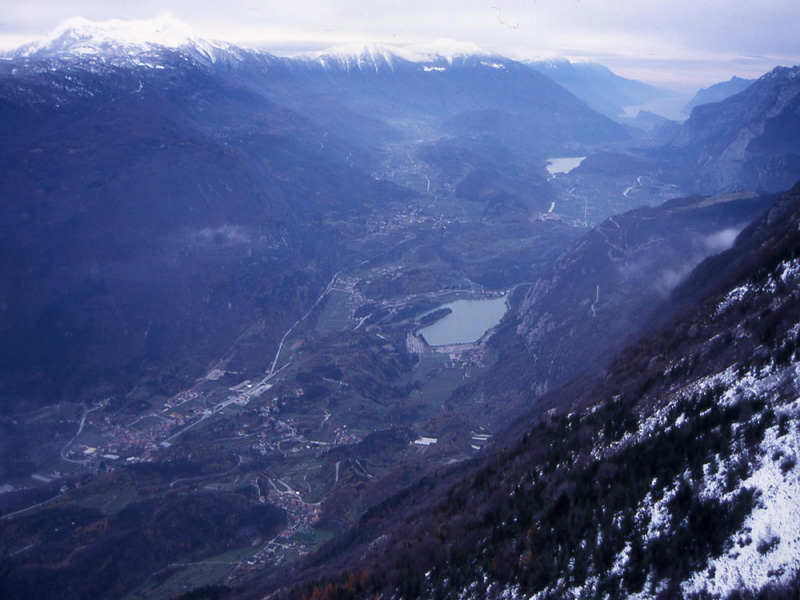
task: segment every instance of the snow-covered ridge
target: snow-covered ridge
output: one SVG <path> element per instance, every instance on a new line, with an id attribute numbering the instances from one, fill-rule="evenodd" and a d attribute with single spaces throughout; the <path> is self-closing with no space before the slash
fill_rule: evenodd
<path id="1" fill-rule="evenodd" d="M 26 44 L 2 57 L 7 59 L 24 58 L 83 58 L 98 59 L 115 64 L 131 62 L 137 63 L 137 57 L 150 56 L 166 49 L 185 52 L 204 62 L 241 61 L 248 55 L 269 55 L 266 51 L 244 49 L 226 42 L 208 40 L 192 27 L 168 14 L 153 19 L 142 20 L 113 19 L 100 22 L 78 17 L 66 21 L 41 40 Z M 440 72 L 453 65 L 454 61 L 476 60 L 485 66 L 502 69 L 506 59 L 486 52 L 474 44 L 443 39 L 423 44 L 386 44 L 375 42 L 339 45 L 308 56 L 294 56 L 290 60 L 315 64 L 325 68 L 339 68 L 348 71 L 360 70 L 379 71 L 383 69 L 394 71 L 398 64 L 409 63 L 426 66 L 425 71 Z"/>
<path id="2" fill-rule="evenodd" d="M 458 58 L 475 57 L 487 58 L 493 55 L 473 44 L 447 40 L 438 40 L 429 44 L 418 44 L 396 45 L 373 42 L 364 44 L 350 44 L 335 46 L 313 55 L 309 59 L 325 67 L 336 66 L 349 70 L 362 69 L 378 70 L 382 67 L 393 69 L 402 61 L 427 65 L 425 72 L 446 70 L 443 64 L 452 65 Z M 496 62 L 486 66 L 495 66 Z"/>
<path id="3" fill-rule="evenodd" d="M 324 67 L 336 65 L 348 70 L 368 68 L 378 70 L 383 66 L 393 69 L 398 59 L 409 60 L 401 55 L 403 53 L 396 48 L 376 43 L 336 46 L 318 54 L 314 60 Z"/>
<path id="4" fill-rule="evenodd" d="M 82 56 L 118 57 L 148 53 L 161 49 L 187 49 L 213 62 L 219 54 L 228 52 L 234 47 L 226 43 L 206 40 L 198 32 L 188 25 L 170 16 L 165 15 L 149 20 L 134 20 L 112 19 L 101 23 L 79 17 L 68 20 L 43 39 L 23 46 L 13 53 L 13 57 L 49 57 Z"/>

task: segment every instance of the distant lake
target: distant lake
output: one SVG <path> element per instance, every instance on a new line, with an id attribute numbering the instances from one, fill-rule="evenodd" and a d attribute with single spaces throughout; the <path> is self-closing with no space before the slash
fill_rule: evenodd
<path id="1" fill-rule="evenodd" d="M 553 176 L 560 173 L 567 173 L 579 166 L 586 157 L 566 157 L 562 158 L 549 158 L 546 163 L 546 170 Z"/>
<path id="2" fill-rule="evenodd" d="M 502 297 L 480 300 L 458 300 L 438 308 L 450 308 L 453 312 L 431 325 L 422 329 L 418 332 L 430 346 L 437 346 L 475 342 L 487 331 L 499 322 L 507 310 L 506 297 Z"/>

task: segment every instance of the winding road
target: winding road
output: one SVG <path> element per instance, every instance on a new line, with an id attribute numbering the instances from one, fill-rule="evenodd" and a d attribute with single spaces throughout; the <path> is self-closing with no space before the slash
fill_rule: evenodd
<path id="1" fill-rule="evenodd" d="M 72 459 L 67 457 L 67 452 L 77 438 L 82 433 L 89 410 L 85 405 L 81 405 L 83 409 L 83 412 L 77 433 L 61 448 L 60 455 L 61 459 L 71 463 L 85 465 L 88 461 L 88 459 L 80 460 Z"/>

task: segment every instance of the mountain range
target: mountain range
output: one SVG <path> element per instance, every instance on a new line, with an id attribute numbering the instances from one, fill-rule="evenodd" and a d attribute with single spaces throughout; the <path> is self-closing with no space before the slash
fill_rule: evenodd
<path id="1" fill-rule="evenodd" d="M 673 95 L 670 91 L 617 75 L 608 68 L 596 63 L 572 62 L 567 59 L 527 62 L 530 67 L 546 75 L 557 83 L 570 91 L 597 111 L 614 119 L 624 114 L 626 107 L 635 107 L 645 105 L 653 101 L 662 99 Z"/>
<path id="2" fill-rule="evenodd" d="M 690 114 L 694 107 L 704 104 L 719 102 L 731 96 L 739 93 L 743 91 L 753 83 L 752 79 L 745 79 L 734 76 L 729 80 L 725 82 L 721 82 L 699 90 L 684 108 L 683 113 Z"/>
<path id="3" fill-rule="evenodd" d="M 103 379 L 98 395 L 139 377 L 164 356 L 173 356 L 168 372 L 182 379 L 225 351 L 245 330 L 269 316 L 265 344 L 277 342 L 270 330 L 291 322 L 309 307 L 344 258 L 329 251 L 341 233 L 324 222 L 364 215 L 376 198 L 401 201 L 410 192 L 373 176 L 389 145 L 425 135 L 419 151 L 452 173 L 453 184 L 476 166 L 496 165 L 502 172 L 514 169 L 534 150 L 541 158 L 572 145 L 626 137 L 622 127 L 593 112 L 565 90 L 525 66 L 497 57 L 465 56 L 416 64 L 385 53 L 291 60 L 180 36 L 171 46 L 126 40 L 119 43 L 105 30 L 85 25 L 64 30 L 48 42 L 23 48 L 0 64 L 0 96 L 3 108 L 3 196 L 9 199 L 3 232 L 10 250 L 2 267 L 4 280 L 17 282 L 15 293 L 3 299 L 3 381 L 26 398 L 64 398 Z M 450 147 L 455 143 L 470 154 L 455 167 Z M 172 376 L 155 369 L 152 377 L 174 387 Z M 537 171 L 523 180 L 539 188 L 543 179 Z M 502 159 L 493 152 L 502 145 Z"/>
<path id="4" fill-rule="evenodd" d="M 800 522 L 796 513 L 798 434 L 800 151 L 798 147 L 800 67 L 779 67 L 747 85 L 708 89 L 683 124 L 644 114 L 638 126 L 616 120 L 623 108 L 663 97 L 665 91 L 619 77 L 604 67 L 567 62 L 525 63 L 475 50 L 423 54 L 377 45 L 292 58 L 207 40 L 168 17 L 144 34 L 124 20 L 100 25 L 80 19 L 0 59 L 0 195 L 5 199 L 0 238 L 0 596 L 11 598 L 694 598 L 791 597 L 798 590 Z M 506 297 L 507 313 L 475 341 L 431 346 L 420 331 L 451 316 L 457 301 L 496 301 Z"/>

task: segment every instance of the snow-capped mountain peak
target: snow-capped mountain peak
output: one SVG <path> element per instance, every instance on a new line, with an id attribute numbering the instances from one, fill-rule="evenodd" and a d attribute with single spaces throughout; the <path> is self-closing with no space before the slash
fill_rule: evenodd
<path id="1" fill-rule="evenodd" d="M 211 61 L 222 51 L 226 51 L 231 47 L 225 43 L 208 41 L 190 26 L 168 15 L 164 15 L 150 20 L 132 20 L 114 19 L 98 22 L 79 17 L 68 20 L 43 39 L 20 47 L 14 54 L 15 57 L 43 57 L 88 56 L 115 57 L 134 55 L 165 48 L 187 48 Z"/>
<path id="2" fill-rule="evenodd" d="M 324 67 L 338 66 L 347 70 L 362 69 L 368 69 L 378 71 L 382 67 L 393 69 L 395 64 L 403 53 L 401 49 L 374 42 L 365 44 L 349 44 L 332 47 L 318 54 L 314 60 Z"/>

